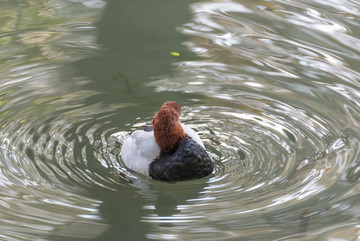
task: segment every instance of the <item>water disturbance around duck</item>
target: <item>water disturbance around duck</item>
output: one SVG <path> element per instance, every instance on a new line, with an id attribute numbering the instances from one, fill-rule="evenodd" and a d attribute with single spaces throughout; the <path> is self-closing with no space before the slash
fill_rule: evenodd
<path id="1" fill-rule="evenodd" d="M 41 2 L 25 1 L 1 1 L 0 6 L 0 211 L 0 240 L 118 240 L 120 236 L 125 240 L 299 240 L 355 240 L 360 234 L 359 212 L 360 144 L 360 4 L 355 1 L 173 1 L 76 1 L 64 0 Z M 214 165 L 214 172 L 208 177 L 174 184 L 160 182 L 132 172 L 125 167 L 119 155 L 122 143 L 131 131 L 150 123 L 160 105 L 167 100 L 175 100 L 182 106 L 180 120 L 199 134 Z"/>

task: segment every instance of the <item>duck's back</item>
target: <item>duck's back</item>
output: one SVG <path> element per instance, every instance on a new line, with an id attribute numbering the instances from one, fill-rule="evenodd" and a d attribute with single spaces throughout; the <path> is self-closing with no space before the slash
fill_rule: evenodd
<path id="1" fill-rule="evenodd" d="M 150 163 L 154 161 L 160 154 L 160 149 L 155 139 L 153 130 L 152 126 L 148 126 L 141 130 L 137 130 L 131 133 L 131 134 L 124 142 L 121 149 L 121 157 L 125 165 L 130 169 L 136 172 L 141 173 L 145 175 L 149 175 L 149 167 Z M 203 148 L 205 148 L 200 138 L 194 130 L 187 126 L 182 124 L 184 131 L 199 145 Z"/>

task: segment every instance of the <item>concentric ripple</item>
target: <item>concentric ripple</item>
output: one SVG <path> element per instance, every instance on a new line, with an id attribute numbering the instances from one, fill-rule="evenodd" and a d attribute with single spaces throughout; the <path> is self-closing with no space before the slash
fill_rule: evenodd
<path id="1" fill-rule="evenodd" d="M 355 1 L 200 1 L 187 5 L 186 1 L 177 2 L 191 17 L 175 28 L 163 21 L 160 27 L 157 21 L 168 14 L 175 23 L 174 2 L 164 3 L 150 11 L 136 1 L 59 1 L 42 2 L 24 1 L 0 3 L 0 71 L 0 212 L 0 240 L 7 240 L 183 240 L 297 240 L 304 237 L 308 240 L 355 240 L 359 235 L 360 121 L 360 104 L 359 33 L 360 5 Z M 206 178 L 178 183 L 162 183 L 134 173 L 124 166 L 119 155 L 122 143 L 131 131 L 151 123 L 153 116 L 164 101 L 172 99 L 182 104 L 181 120 L 199 133 L 215 166 L 214 172 Z M 172 39 L 179 34 L 184 46 L 180 51 Z M 171 51 L 179 51 L 178 56 L 170 56 Z M 166 70 L 171 57 L 174 65 Z M 128 13 L 138 14 L 135 20 Z M 100 22 L 108 16 L 110 22 Z"/>

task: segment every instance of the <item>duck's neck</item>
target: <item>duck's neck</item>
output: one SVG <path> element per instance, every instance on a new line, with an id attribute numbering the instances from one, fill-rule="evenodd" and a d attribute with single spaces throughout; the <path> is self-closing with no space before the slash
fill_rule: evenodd
<path id="1" fill-rule="evenodd" d="M 160 110 L 155 117 L 153 121 L 153 125 L 154 135 L 157 143 L 161 149 L 166 152 L 170 152 L 177 145 L 179 141 L 188 136 L 187 135 L 181 125 L 178 113 L 174 111 L 168 110 Z"/>

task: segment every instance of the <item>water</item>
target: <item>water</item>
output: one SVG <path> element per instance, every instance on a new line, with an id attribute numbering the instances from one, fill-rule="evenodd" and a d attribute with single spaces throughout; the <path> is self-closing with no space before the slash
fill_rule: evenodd
<path id="1" fill-rule="evenodd" d="M 283 1 L 175 1 L 57 0 L 51 1 L 1 0 L 0 8 L 0 240 L 358 240 L 360 233 L 360 207 L 359 203 L 360 85 L 360 4 L 356 1 L 321 0 Z M 215 164 L 215 172 L 207 178 L 173 184 L 158 182 L 132 173 L 125 169 L 118 155 L 123 141 L 131 130 L 148 123 L 165 100 L 175 100 L 182 105 L 182 121 L 198 132 Z M 178 52 L 181 56 L 172 56 L 170 52 Z"/>

